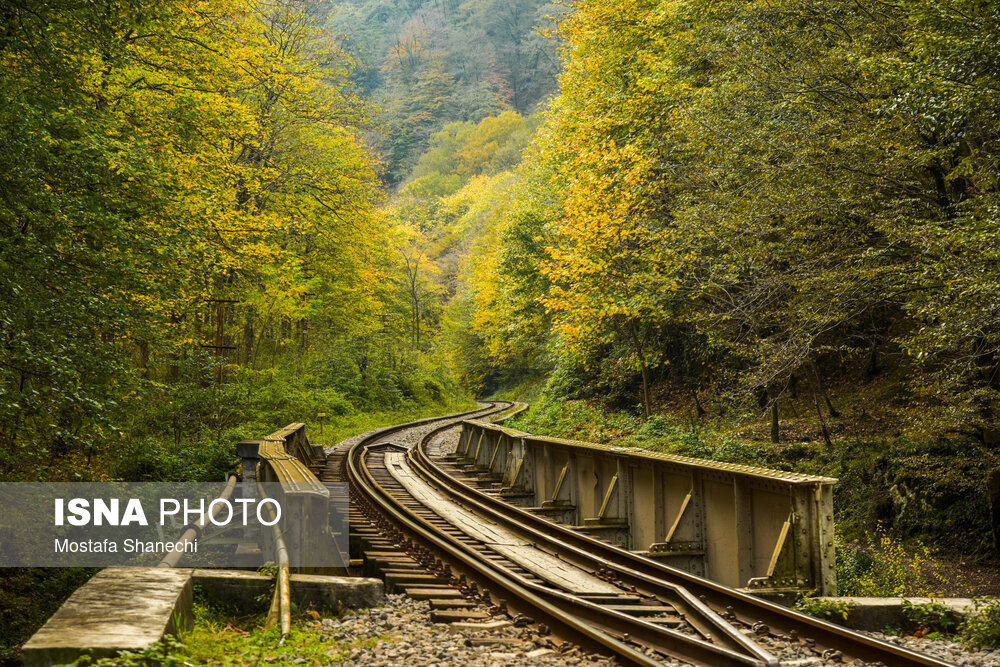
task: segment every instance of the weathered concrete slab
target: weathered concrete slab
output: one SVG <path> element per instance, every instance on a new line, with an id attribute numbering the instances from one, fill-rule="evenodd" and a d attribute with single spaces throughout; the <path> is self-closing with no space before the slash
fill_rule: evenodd
<path id="1" fill-rule="evenodd" d="M 194 569 L 192 576 L 192 581 L 203 589 L 207 595 L 214 599 L 242 610 L 249 611 L 257 607 L 266 606 L 271 601 L 259 602 L 260 596 L 268 596 L 272 589 L 273 579 L 251 570 L 205 569 Z"/>
<path id="2" fill-rule="evenodd" d="M 496 621 L 478 622 L 456 622 L 449 624 L 448 629 L 452 632 L 463 634 L 467 632 L 486 631 L 493 631 L 514 626 L 511 621 L 503 620 L 494 620 Z"/>
<path id="3" fill-rule="evenodd" d="M 384 601 L 384 585 L 379 578 L 347 577 L 305 574 L 292 574 L 290 578 L 290 594 L 292 601 L 299 605 L 336 610 L 341 606 L 352 608 L 364 608 L 378 605 Z M 219 600 L 246 610 L 259 606 L 258 599 L 271 593 L 273 580 L 269 577 L 251 571 L 231 570 L 198 569 L 193 572 L 193 582 L 202 586 L 206 593 Z"/>
<path id="4" fill-rule="evenodd" d="M 290 578 L 290 591 L 292 600 L 302 606 L 312 605 L 318 607 L 336 610 L 341 606 L 352 608 L 363 608 L 375 606 L 383 603 L 385 598 L 383 581 L 375 578 L 357 577 L 347 577 L 305 574 L 292 574 Z"/>
<path id="5" fill-rule="evenodd" d="M 439 599 L 460 599 L 464 600 L 465 596 L 459 590 L 445 586 L 433 586 L 429 587 L 419 586 L 404 586 L 403 589 L 408 596 L 416 600 Z"/>
<path id="6" fill-rule="evenodd" d="M 898 597 L 884 598 L 862 597 L 823 597 L 822 600 L 854 604 L 846 620 L 841 617 L 830 618 L 832 622 L 855 630 L 880 631 L 887 627 L 910 629 L 914 624 L 903 614 L 902 605 L 904 599 L 913 604 L 939 603 L 943 605 L 953 612 L 958 619 L 964 619 L 973 609 L 973 600 L 966 598 L 945 598 L 941 599 L 923 598 L 904 598 Z"/>
<path id="7" fill-rule="evenodd" d="M 90 654 L 96 657 L 111 657 L 121 650 L 140 651 L 152 646 L 168 634 L 177 634 L 178 630 L 192 627 L 192 590 L 191 571 L 165 568 L 122 568 L 105 568 L 75 592 L 70 597 L 39 631 L 35 633 L 22 649 L 23 663 L 28 667 L 74 662 L 81 655 Z"/>

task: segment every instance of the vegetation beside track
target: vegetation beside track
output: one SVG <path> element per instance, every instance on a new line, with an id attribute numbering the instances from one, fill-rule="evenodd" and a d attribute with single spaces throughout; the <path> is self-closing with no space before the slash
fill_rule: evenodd
<path id="1" fill-rule="evenodd" d="M 271 663 L 284 664 L 295 660 L 304 664 L 328 664 L 347 657 L 352 650 L 370 647 L 383 638 L 378 636 L 357 641 L 341 641 L 331 638 L 330 633 L 310 628 L 308 624 L 327 618 L 337 618 L 344 615 L 326 610 L 294 609 L 292 631 L 282 640 L 280 628 L 266 626 L 266 603 L 262 602 L 257 610 L 238 609 L 215 601 L 196 590 L 194 609 L 194 628 L 175 637 L 168 635 L 161 644 L 142 652 L 125 652 L 115 658 L 93 659 L 85 657 L 74 663 L 81 667 L 88 665 L 107 667 L 144 667 L 150 664 L 177 665 L 193 664 L 204 665 L 254 665 Z"/>
<path id="2" fill-rule="evenodd" d="M 856 433 L 834 439 L 832 447 L 824 444 L 807 419 L 790 426 L 803 435 L 774 444 L 747 418 L 691 417 L 695 412 L 678 410 L 644 419 L 633 411 L 609 410 L 595 400 L 568 399 L 556 395 L 553 382 L 529 409 L 509 422 L 508 426 L 534 433 L 730 462 L 836 477 L 835 502 L 838 524 L 838 572 L 843 595 L 906 595 L 1000 593 L 992 549 L 987 495 L 980 469 L 997 464 L 994 452 L 967 438 L 920 440 L 910 437 L 882 438 Z M 850 425 L 837 423 L 836 427 L 849 431 Z"/>

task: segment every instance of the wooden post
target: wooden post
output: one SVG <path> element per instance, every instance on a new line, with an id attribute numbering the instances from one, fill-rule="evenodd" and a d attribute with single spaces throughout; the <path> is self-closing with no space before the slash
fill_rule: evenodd
<path id="1" fill-rule="evenodd" d="M 216 367 L 214 372 L 216 384 L 221 385 L 223 377 L 223 371 L 222 358 L 225 350 L 235 350 L 237 346 L 229 345 L 225 345 L 225 304 L 230 303 L 239 303 L 235 300 L 221 299 L 209 299 L 206 301 L 216 304 L 216 327 L 215 340 L 213 345 L 202 345 L 201 347 L 215 350 L 214 354 L 216 358 Z"/>

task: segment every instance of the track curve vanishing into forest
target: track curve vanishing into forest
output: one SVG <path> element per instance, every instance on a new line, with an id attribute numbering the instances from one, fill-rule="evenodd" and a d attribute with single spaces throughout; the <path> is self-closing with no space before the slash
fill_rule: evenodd
<path id="1" fill-rule="evenodd" d="M 829 664 L 895 667 L 944 667 L 949 664 L 799 613 L 653 561 L 541 517 L 478 488 L 462 469 L 447 460 L 458 439 L 458 429 L 464 419 L 501 420 L 522 408 L 510 402 L 490 402 L 478 410 L 389 427 L 343 442 L 329 453 L 324 482 L 351 482 L 351 517 L 361 517 L 434 577 L 518 624 L 531 624 L 563 641 L 576 643 L 629 665 L 778 666 Z"/>

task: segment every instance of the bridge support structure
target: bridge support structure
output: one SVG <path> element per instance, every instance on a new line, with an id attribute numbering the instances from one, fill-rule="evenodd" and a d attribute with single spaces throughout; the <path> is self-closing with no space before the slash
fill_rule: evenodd
<path id="1" fill-rule="evenodd" d="M 762 593 L 791 594 L 812 589 L 822 595 L 836 594 L 832 487 L 837 479 L 534 435 L 482 421 L 464 421 L 455 458 L 484 479 L 499 480 L 501 497 L 665 563 L 723 584 Z"/>
<path id="2" fill-rule="evenodd" d="M 244 483 L 250 480 L 269 484 L 269 488 L 280 488 L 279 503 L 285 515 L 283 538 L 290 559 L 289 566 L 297 572 L 334 573 L 347 567 L 346 555 L 332 559 L 331 554 L 338 551 L 331 528 L 331 494 L 327 486 L 320 482 L 311 469 L 324 463 L 323 447 L 310 445 L 306 436 L 304 423 L 293 423 L 261 440 L 241 442 L 238 448 L 243 461 Z M 270 531 L 263 530 L 259 536 L 265 553 L 273 553 L 277 548 Z M 316 563 L 340 563 L 317 568 Z M 255 471 L 252 478 L 248 477 L 249 471 Z M 346 515 L 342 521 L 346 526 Z"/>

